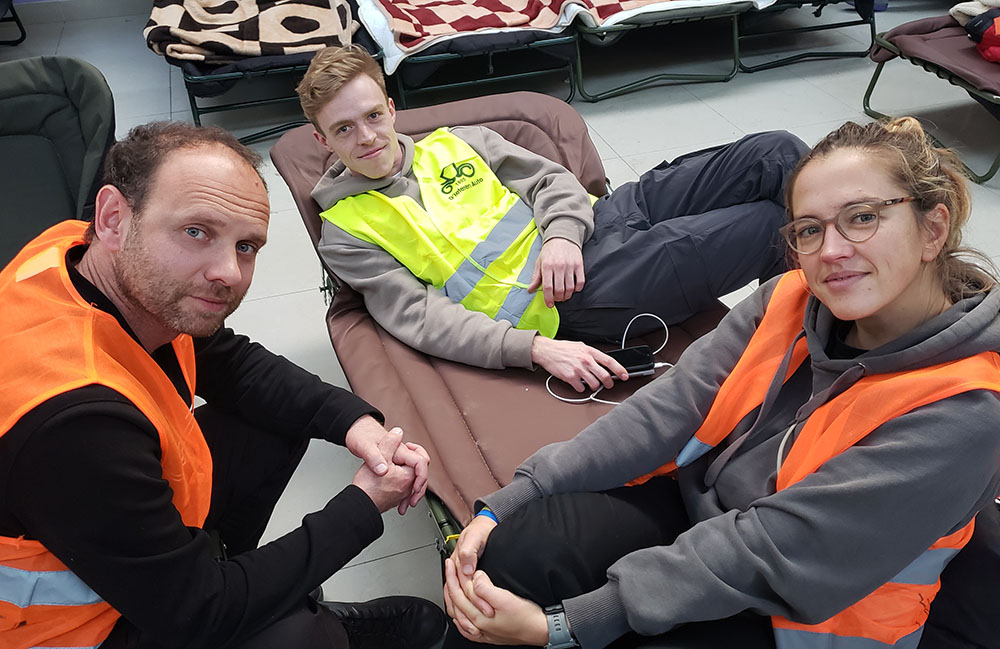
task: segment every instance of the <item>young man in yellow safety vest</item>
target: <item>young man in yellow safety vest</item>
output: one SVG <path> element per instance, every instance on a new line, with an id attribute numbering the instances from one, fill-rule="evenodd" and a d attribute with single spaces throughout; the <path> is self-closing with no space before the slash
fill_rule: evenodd
<path id="1" fill-rule="evenodd" d="M 572 174 L 559 165 L 509 142 L 488 128 L 471 126 L 441 129 L 417 142 L 394 131 L 395 107 L 386 94 L 382 71 L 362 47 L 322 49 L 315 57 L 298 89 L 304 112 L 315 126 L 317 139 L 341 160 L 328 170 L 312 192 L 325 218 L 320 251 L 337 276 L 364 296 L 367 309 L 378 322 L 400 340 L 428 354 L 487 368 L 539 366 L 581 390 L 627 377 L 622 366 L 601 351 L 574 340 L 619 340 L 632 317 L 645 311 L 676 324 L 755 278 L 765 279 L 784 270 L 785 249 L 776 229 L 784 222 L 783 182 L 807 147 L 785 131 L 750 135 L 731 145 L 700 152 L 660 166 L 595 203 Z M 644 317 L 629 332 L 642 333 L 660 325 Z"/>

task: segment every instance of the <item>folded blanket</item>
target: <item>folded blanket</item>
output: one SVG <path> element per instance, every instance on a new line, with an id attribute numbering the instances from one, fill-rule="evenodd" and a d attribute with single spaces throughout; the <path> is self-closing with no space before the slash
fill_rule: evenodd
<path id="1" fill-rule="evenodd" d="M 1000 7 L 1000 0 L 972 0 L 957 4 L 950 9 L 949 13 L 960 25 L 964 26 L 973 18 L 995 7 Z"/>
<path id="2" fill-rule="evenodd" d="M 405 48 L 416 48 L 423 40 L 441 35 L 492 29 L 519 27 L 539 29 L 550 29 L 556 26 L 567 7 L 574 5 L 580 9 L 587 10 L 584 0 L 385 0 L 371 4 L 385 13 L 392 29 Z"/>
<path id="3" fill-rule="evenodd" d="M 175 59 L 222 65 L 248 57 L 292 54 L 317 50 L 329 45 L 349 44 L 358 24 L 352 19 L 348 0 L 153 0 L 153 10 L 144 31 L 148 46 L 155 52 Z"/>

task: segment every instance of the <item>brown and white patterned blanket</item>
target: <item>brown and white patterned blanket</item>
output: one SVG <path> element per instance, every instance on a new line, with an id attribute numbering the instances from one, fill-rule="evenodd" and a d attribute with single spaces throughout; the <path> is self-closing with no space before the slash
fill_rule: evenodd
<path id="1" fill-rule="evenodd" d="M 349 44 L 359 24 L 352 19 L 348 0 L 153 0 L 153 10 L 143 33 L 149 47 L 155 52 L 175 59 L 221 65 L 249 57 L 291 54 L 317 50 L 329 45 Z"/>

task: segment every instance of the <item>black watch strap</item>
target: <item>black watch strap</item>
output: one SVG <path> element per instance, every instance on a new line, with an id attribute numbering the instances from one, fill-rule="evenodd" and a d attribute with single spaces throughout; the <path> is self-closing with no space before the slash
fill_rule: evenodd
<path id="1" fill-rule="evenodd" d="M 545 649 L 569 649 L 579 646 L 570 631 L 564 608 L 561 604 L 556 604 L 543 609 L 545 614 L 548 627 L 549 637 L 549 641 Z"/>

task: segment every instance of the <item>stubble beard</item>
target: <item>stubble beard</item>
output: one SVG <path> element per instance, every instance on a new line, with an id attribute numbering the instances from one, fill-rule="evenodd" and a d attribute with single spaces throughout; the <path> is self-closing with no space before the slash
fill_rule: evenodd
<path id="1" fill-rule="evenodd" d="M 197 286 L 192 282 L 182 284 L 170 279 L 162 270 L 163 266 L 143 245 L 137 228 L 128 233 L 120 251 L 114 268 L 117 281 L 123 297 L 163 327 L 195 337 L 206 337 L 218 332 L 225 320 L 240 304 L 244 296 L 226 285 L 209 283 Z M 184 306 L 186 302 L 195 303 L 193 296 L 225 301 L 228 306 L 221 312 L 210 312 Z"/>

